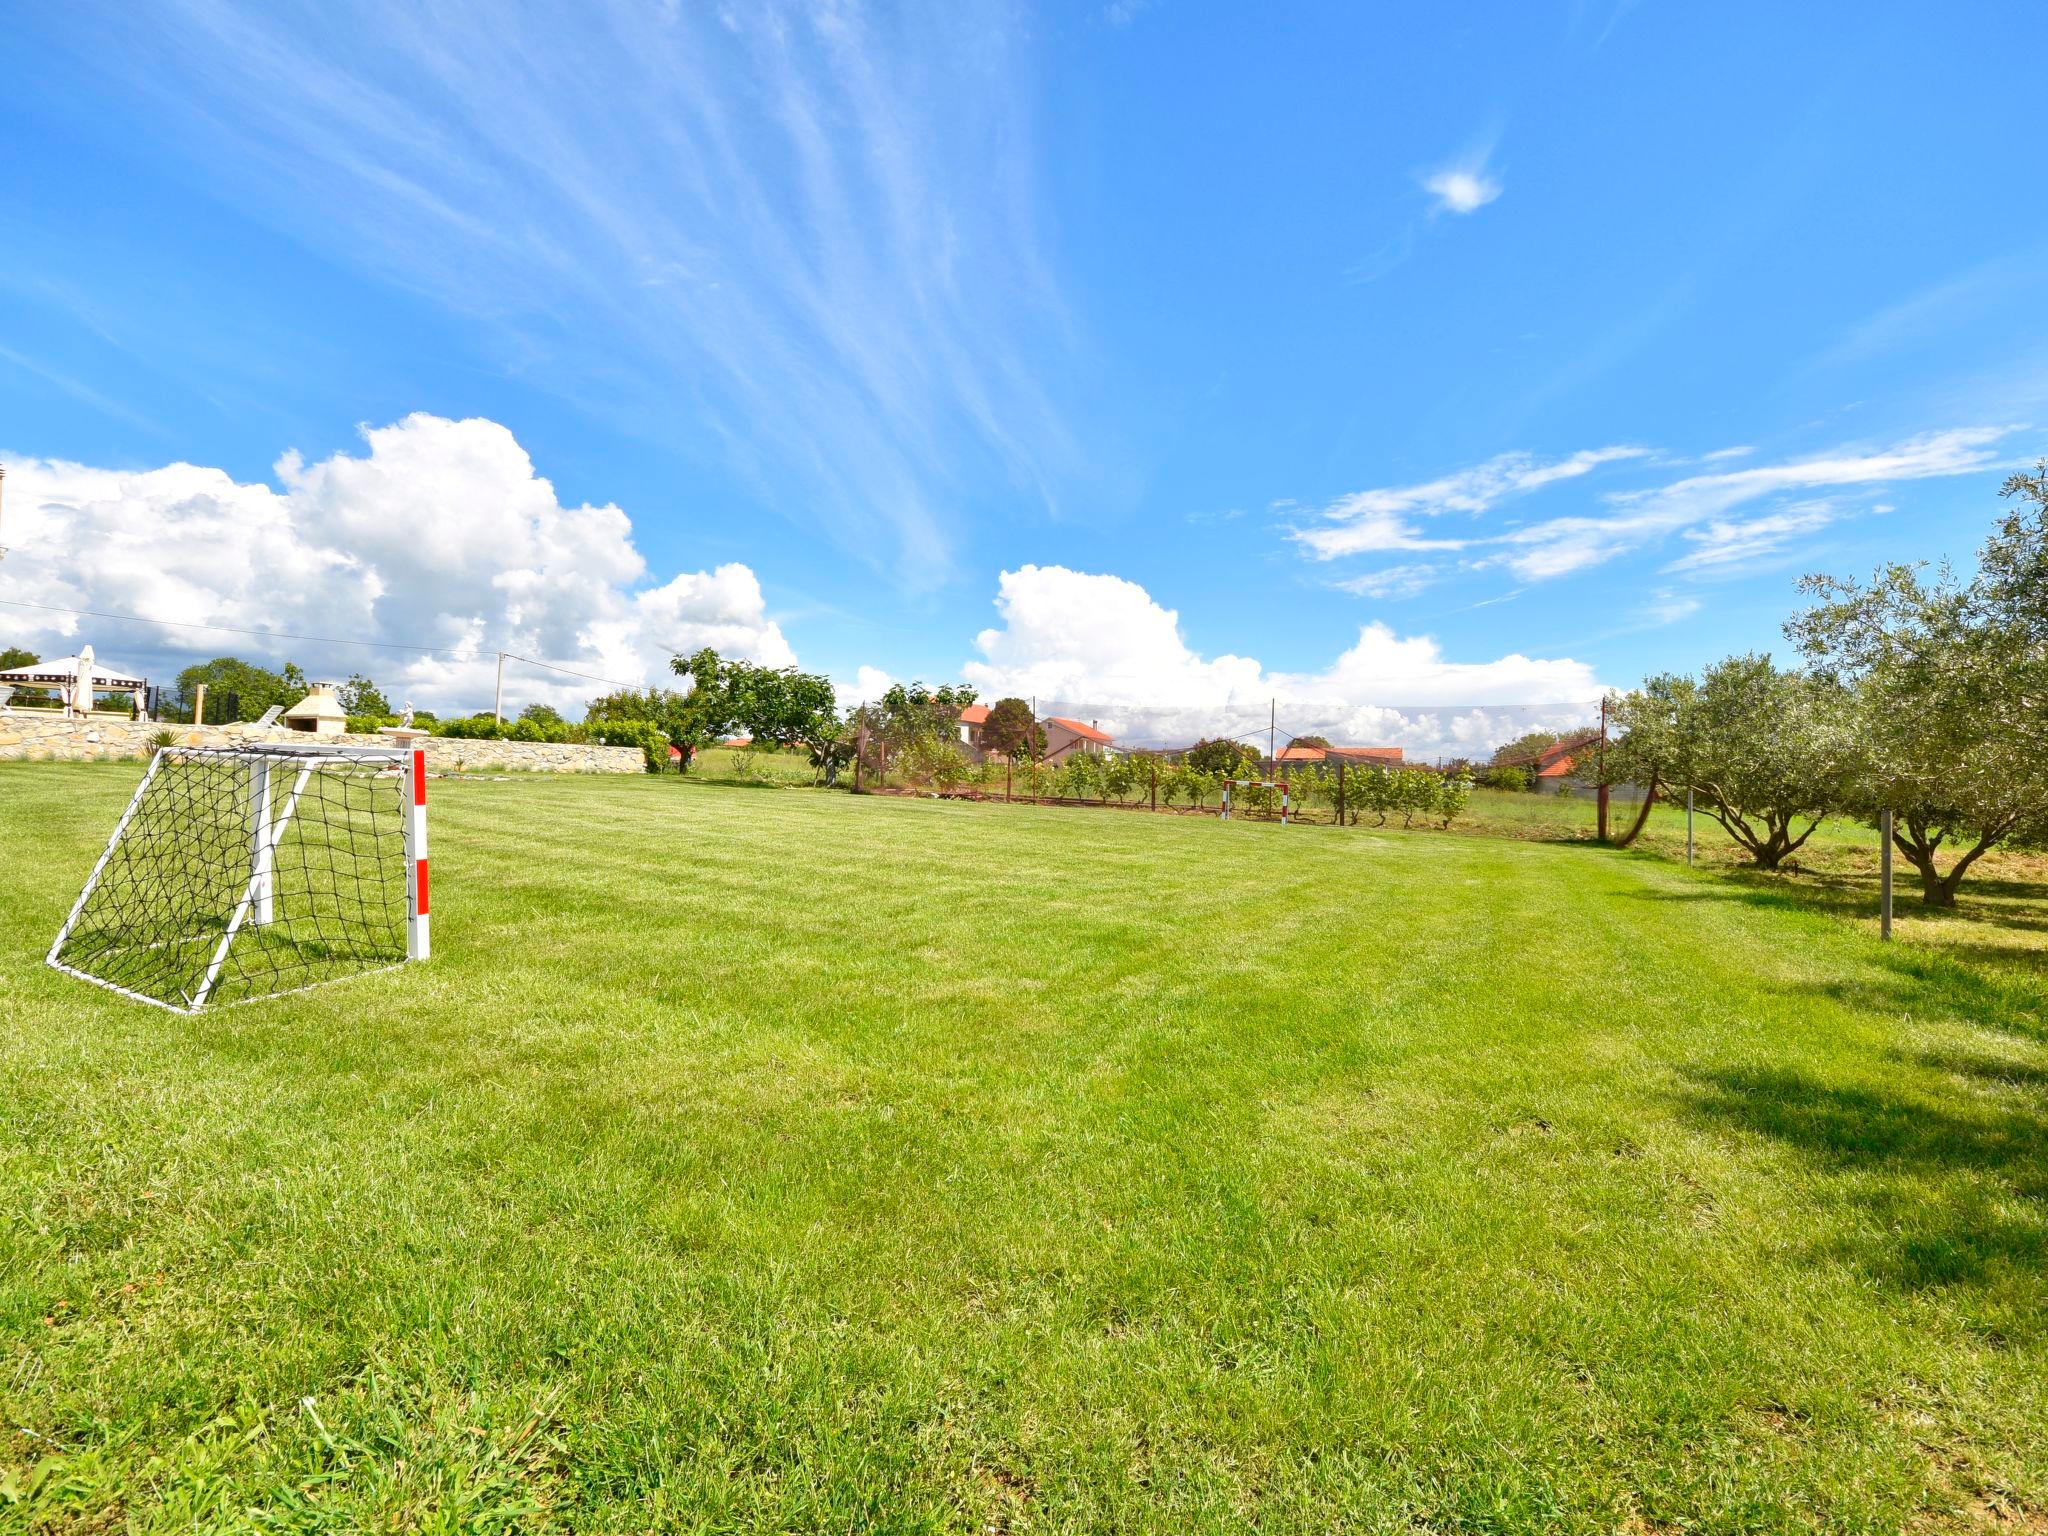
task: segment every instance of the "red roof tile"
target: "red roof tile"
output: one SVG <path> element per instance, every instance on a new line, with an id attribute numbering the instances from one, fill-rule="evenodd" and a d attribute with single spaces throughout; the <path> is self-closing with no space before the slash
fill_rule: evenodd
<path id="1" fill-rule="evenodd" d="M 976 725 L 985 723 L 989 717 L 990 707 L 982 704 L 972 704 L 962 709 L 959 718 L 962 723 Z"/>
<path id="2" fill-rule="evenodd" d="M 1087 740 L 1105 744 L 1113 742 L 1112 737 L 1085 723 L 1063 717 L 1047 717 L 1047 723 L 1062 727 Z"/>

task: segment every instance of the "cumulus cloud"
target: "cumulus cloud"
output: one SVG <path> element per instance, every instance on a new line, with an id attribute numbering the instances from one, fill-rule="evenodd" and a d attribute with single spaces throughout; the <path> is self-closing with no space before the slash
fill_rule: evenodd
<path id="1" fill-rule="evenodd" d="M 1095 721 L 1130 745 L 1184 745 L 1200 736 L 1263 732 L 1273 700 L 1286 734 L 1320 733 L 1342 743 L 1402 746 L 1419 755 L 1475 754 L 1536 725 L 1578 725 L 1603 689 L 1591 667 L 1575 660 L 1530 658 L 1516 653 L 1479 663 L 1448 660 L 1432 638 L 1401 636 L 1382 623 L 1364 625 L 1353 644 L 1319 672 L 1270 671 L 1254 658 L 1229 654 L 1205 657 L 1186 644 L 1176 611 L 1163 607 L 1139 584 L 1111 575 L 1029 564 L 1000 576 L 996 605 L 1002 622 L 976 637 L 980 659 L 967 663 L 962 674 L 986 699 L 1011 695 L 1037 699 L 1041 708 Z"/>
<path id="2" fill-rule="evenodd" d="M 861 665 L 852 680 L 835 680 L 834 685 L 838 706 L 843 711 L 877 699 L 896 683 L 897 679 L 884 670 L 868 665 Z"/>
<path id="3" fill-rule="evenodd" d="M 736 563 L 651 583 L 627 514 L 616 506 L 564 506 L 509 430 L 489 420 L 454 421 L 420 413 L 363 433 L 367 452 L 309 463 L 290 451 L 277 462 L 278 487 L 238 482 L 223 470 L 180 463 L 132 472 L 30 458 L 8 466 L 9 556 L 0 569 L 0 598 L 139 615 L 159 624 L 128 624 L 18 608 L 0 609 L 16 639 L 48 650 L 92 641 L 99 653 L 166 676 L 193 660 L 230 651 L 275 662 L 291 657 L 322 678 L 360 670 L 422 707 L 475 709 L 489 705 L 500 649 L 637 685 L 662 679 L 670 652 L 704 646 L 778 666 L 795 661 L 749 567 Z M 514 667 L 518 700 L 573 705 L 598 690 L 588 681 Z M 433 654 L 227 635 L 175 625 L 212 625 L 434 648 Z"/>

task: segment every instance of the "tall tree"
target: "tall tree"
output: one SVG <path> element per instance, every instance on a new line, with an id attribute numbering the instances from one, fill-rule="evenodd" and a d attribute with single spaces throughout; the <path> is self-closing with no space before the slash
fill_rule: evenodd
<path id="1" fill-rule="evenodd" d="M 238 719 L 252 722 L 274 705 L 292 706 L 309 690 L 304 673 L 291 661 L 275 672 L 236 657 L 224 656 L 186 667 L 177 676 L 179 696 L 188 703 L 194 700 L 198 686 L 205 683 L 211 700 L 223 700 L 229 695 L 236 696 Z"/>
<path id="2" fill-rule="evenodd" d="M 5 648 L 0 648 L 0 671 L 18 669 L 35 664 L 40 658 L 37 653 L 22 648 L 9 646 Z"/>
<path id="3" fill-rule="evenodd" d="M 1857 805 L 1868 816 L 1893 812 L 1895 845 L 1920 876 L 1925 904 L 1952 908 L 1964 876 L 1984 854 L 2011 837 L 2048 833 L 2048 758 L 2043 737 L 2043 650 L 2026 610 L 2033 600 L 2020 580 L 2032 561 L 2048 561 L 2042 521 L 2019 516 L 1993 535 L 1976 579 L 1966 586 L 1945 568 L 1928 577 L 1919 566 L 1895 564 L 1880 569 L 1869 584 L 1814 575 L 1801 583 L 1815 604 L 1785 627 L 1815 665 L 1853 690 Z"/>
<path id="4" fill-rule="evenodd" d="M 1037 722 L 1027 702 L 1020 698 L 1008 697 L 999 700 L 992 706 L 982 728 L 981 740 L 984 748 L 1013 759 L 1035 759 L 1043 755 L 1046 744 L 1045 732 Z"/>
<path id="5" fill-rule="evenodd" d="M 1261 760 L 1258 750 L 1249 744 L 1230 738 L 1206 738 L 1199 741 L 1184 754 L 1184 761 L 1198 771 L 1221 777 L 1242 777 Z"/>
<path id="6" fill-rule="evenodd" d="M 1693 774 L 1690 731 L 1694 724 L 1689 713 L 1697 698 L 1697 686 L 1690 678 L 1667 674 L 1649 678 L 1641 688 L 1609 699 L 1609 718 L 1614 734 L 1608 748 L 1606 773 L 1610 783 L 1633 783 L 1643 787 L 1644 795 L 1634 822 L 1617 840 L 1617 846 L 1628 848 L 1641 834 L 1659 794 L 1668 788 L 1690 788 Z"/>
<path id="7" fill-rule="evenodd" d="M 815 752 L 836 735 L 836 700 L 832 683 L 823 675 L 803 673 L 794 668 L 773 668 L 732 660 L 721 665 L 720 682 L 733 724 L 755 741 L 785 747 L 804 745 Z"/>
<path id="8" fill-rule="evenodd" d="M 339 689 L 338 698 L 345 713 L 350 716 L 387 716 L 393 713 L 386 697 L 371 680 L 358 673 L 351 673 L 350 677 Z"/>
<path id="9" fill-rule="evenodd" d="M 1846 697 L 1831 679 L 1778 668 L 1767 655 L 1733 656 L 1708 669 L 1674 720 L 1673 773 L 1762 870 L 1776 869 L 1805 843 L 1822 819 L 1848 802 L 1852 780 L 1852 744 Z"/>
<path id="10" fill-rule="evenodd" d="M 941 737 L 957 740 L 959 714 L 976 700 L 976 691 L 963 685 L 943 685 L 933 689 L 921 682 L 892 684 L 879 701 L 879 730 L 892 751 L 899 751 L 914 741 Z"/>

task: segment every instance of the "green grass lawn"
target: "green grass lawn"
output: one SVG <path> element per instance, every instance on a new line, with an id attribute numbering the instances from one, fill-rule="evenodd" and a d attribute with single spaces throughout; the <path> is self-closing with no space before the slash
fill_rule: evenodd
<path id="1" fill-rule="evenodd" d="M 1313 828 L 621 779 L 520 777 L 434 786 L 435 959 L 426 966 L 191 1018 L 134 1005 L 43 968 L 40 958 L 137 775 L 131 766 L 0 765 L 0 1530 L 1849 1531 L 2041 1529 L 2048 1505 L 2048 894 L 2009 868 L 1994 899 L 1883 947 L 1824 880 L 1744 879 L 1568 841 Z"/>

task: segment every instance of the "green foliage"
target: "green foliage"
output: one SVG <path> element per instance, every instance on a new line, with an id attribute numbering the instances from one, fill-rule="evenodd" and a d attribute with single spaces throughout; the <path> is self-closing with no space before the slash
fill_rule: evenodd
<path id="1" fill-rule="evenodd" d="M 1029 706 L 1022 698 L 1008 697 L 997 701 L 990 709 L 989 715 L 981 730 L 981 742 L 985 749 L 1015 758 L 1037 758 L 1043 754 L 1046 744 L 1045 732 L 1035 719 Z"/>
<path id="2" fill-rule="evenodd" d="M 37 653 L 18 647 L 11 647 L 0 648 L 0 671 L 20 669 L 37 663 L 41 658 Z"/>
<path id="3" fill-rule="evenodd" d="M 1961 879 L 1983 854 L 2007 839 L 2048 837 L 2048 599 L 2031 586 L 2034 575 L 2048 568 L 2048 488 L 2039 474 L 2009 479 L 2006 493 L 2026 496 L 2033 508 L 2008 514 L 1984 546 L 1977 575 L 1966 585 L 1944 569 L 1930 579 L 1918 568 L 1894 563 L 1866 583 L 1814 576 L 1801 585 L 1816 602 L 1786 627 L 1813 665 L 1854 697 L 1848 739 L 1854 753 L 1851 802 L 1866 815 L 1894 812 L 1896 844 L 1920 876 L 1926 904 L 1953 907 Z"/>
<path id="4" fill-rule="evenodd" d="M 239 721 L 254 721 L 273 705 L 294 705 L 310 691 L 304 673 L 290 661 L 275 672 L 228 655 L 186 667 L 177 676 L 177 691 L 185 709 L 191 708 L 200 684 L 207 686 L 210 716 L 218 702 L 230 694 L 237 696 Z"/>
<path id="5" fill-rule="evenodd" d="M 1533 783 L 1533 776 L 1526 767 L 1515 765 L 1488 768 L 1480 776 L 1479 782 L 1489 788 L 1512 792 L 1527 792 Z"/>
<path id="6" fill-rule="evenodd" d="M 1141 792 L 1149 794 L 1150 778 L 1148 765 L 1127 754 L 1120 754 L 1103 760 L 1099 777 L 1100 787 L 1105 798 L 1113 797 L 1120 801 L 1128 801 Z"/>
<path id="7" fill-rule="evenodd" d="M 521 709 L 518 718 L 523 721 L 532 720 L 544 726 L 560 726 L 568 723 L 555 707 L 548 703 L 536 701 L 528 704 Z"/>
<path id="8" fill-rule="evenodd" d="M 939 738 L 958 742 L 959 714 L 976 700 L 975 690 L 958 684 L 932 688 L 921 682 L 892 684 L 876 705 L 876 729 L 892 751 L 900 751 L 916 741 Z"/>
<path id="9" fill-rule="evenodd" d="M 1440 827 L 1447 829 L 1467 810 L 1474 786 L 1471 777 L 1462 773 L 1438 775 L 1438 783 L 1432 811 Z"/>
<path id="10" fill-rule="evenodd" d="M 1496 765 L 1529 764 L 1560 740 L 1559 734 L 1549 731 L 1537 730 L 1526 733 L 1498 747 L 1492 755 L 1491 762 Z"/>
<path id="11" fill-rule="evenodd" d="M 393 711 L 385 696 L 372 681 L 358 673 L 351 673 L 350 678 L 337 689 L 337 697 L 345 713 L 351 716 L 391 716 Z"/>
<path id="12" fill-rule="evenodd" d="M 795 667 L 771 668 L 734 660 L 721 665 L 719 684 L 724 692 L 733 729 L 750 737 L 755 743 L 782 747 L 803 746 L 820 749 L 837 739 L 836 699 L 830 680 L 822 675 L 799 672 Z"/>
<path id="13" fill-rule="evenodd" d="M 1229 738 L 1202 739 L 1184 754 L 1184 760 L 1192 767 L 1220 778 L 1245 776 L 1255 771 L 1262 760 L 1257 749 L 1244 742 Z"/>
<path id="14" fill-rule="evenodd" d="M 650 756 L 650 771 L 661 772 L 668 767 L 666 744 L 673 741 L 684 750 L 680 771 L 687 772 L 700 740 L 687 734 L 699 724 L 689 705 L 688 695 L 678 690 L 651 688 L 622 690 L 591 700 L 586 708 L 585 729 L 594 738 L 602 736 L 609 740 L 624 740 L 620 727 L 639 726 L 660 734 L 664 744 L 658 763 Z M 644 732 L 631 743 L 643 744 Z"/>
<path id="15" fill-rule="evenodd" d="M 959 744 L 950 738 L 924 736 L 913 739 L 898 752 L 894 760 L 896 766 L 906 780 L 918 786 L 950 790 L 966 780 L 969 767 L 966 757 Z"/>

